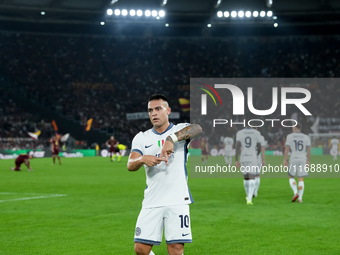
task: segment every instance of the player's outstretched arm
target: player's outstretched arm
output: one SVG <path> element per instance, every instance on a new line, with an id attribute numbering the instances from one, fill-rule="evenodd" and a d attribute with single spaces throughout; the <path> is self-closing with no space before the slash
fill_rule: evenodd
<path id="1" fill-rule="evenodd" d="M 235 166 L 238 168 L 240 168 L 239 156 L 241 152 L 241 142 L 239 141 L 236 142 L 235 157 Z"/>
<path id="2" fill-rule="evenodd" d="M 262 161 L 262 165 L 265 166 L 265 147 L 261 147 L 261 153 Z"/>
<path id="3" fill-rule="evenodd" d="M 288 166 L 288 156 L 290 149 L 290 148 L 287 144 L 284 152 L 284 163 L 283 161 L 284 166 Z"/>
<path id="4" fill-rule="evenodd" d="M 150 167 L 155 166 L 163 161 L 166 161 L 167 163 L 167 159 L 165 159 L 150 155 L 145 155 L 141 156 L 139 153 L 135 152 L 131 152 L 129 157 L 127 165 L 127 169 L 130 171 L 136 171 L 140 169 L 144 164 Z"/>
<path id="5" fill-rule="evenodd" d="M 307 165 L 309 165 L 310 164 L 311 150 L 309 145 L 306 149 L 307 149 Z"/>

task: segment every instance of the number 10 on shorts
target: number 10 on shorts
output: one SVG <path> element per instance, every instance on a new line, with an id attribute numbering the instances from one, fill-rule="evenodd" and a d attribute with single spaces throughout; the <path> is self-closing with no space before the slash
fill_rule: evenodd
<path id="1" fill-rule="evenodd" d="M 189 226 L 189 216 L 187 215 L 179 215 L 179 216 L 181 220 L 181 228 L 185 228 L 184 227 L 188 228 Z"/>

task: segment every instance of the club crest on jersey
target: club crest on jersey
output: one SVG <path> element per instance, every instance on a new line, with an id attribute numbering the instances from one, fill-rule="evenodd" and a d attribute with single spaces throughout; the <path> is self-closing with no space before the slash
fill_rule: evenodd
<path id="1" fill-rule="evenodd" d="M 161 147 L 164 145 L 165 140 L 158 140 L 158 146 Z"/>

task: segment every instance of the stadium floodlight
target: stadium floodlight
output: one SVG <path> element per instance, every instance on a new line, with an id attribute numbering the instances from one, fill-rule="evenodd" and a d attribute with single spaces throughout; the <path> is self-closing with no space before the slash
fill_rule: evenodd
<path id="1" fill-rule="evenodd" d="M 158 12 L 155 10 L 152 11 L 152 16 L 155 17 L 158 15 Z"/>
<path id="2" fill-rule="evenodd" d="M 273 13 L 272 11 L 268 11 L 267 13 L 267 17 L 272 17 Z"/>
<path id="3" fill-rule="evenodd" d="M 43 11 L 41 11 L 41 15 L 45 15 L 46 13 Z"/>
<path id="4" fill-rule="evenodd" d="M 101 26 L 105 25 L 105 22 L 101 21 L 103 22 L 100 22 L 100 25 L 103 25 Z"/>
<path id="5" fill-rule="evenodd" d="M 123 9 L 121 13 L 122 13 L 122 16 L 127 16 L 128 12 L 126 9 Z"/>
<path id="6" fill-rule="evenodd" d="M 143 15 L 143 11 L 141 10 L 137 10 L 137 16 L 141 17 Z"/>
<path id="7" fill-rule="evenodd" d="M 130 12 L 130 16 L 135 16 L 136 15 L 136 11 L 133 9 L 131 9 Z"/>
<path id="8" fill-rule="evenodd" d="M 253 17 L 258 17 L 259 14 L 258 11 L 254 11 L 253 13 Z"/>
<path id="9" fill-rule="evenodd" d="M 235 18 L 236 16 L 237 18 L 237 12 L 236 11 L 232 11 L 231 13 L 231 17 Z"/>
<path id="10" fill-rule="evenodd" d="M 277 16 L 273 16 L 273 19 L 276 20 L 277 18 Z"/>
<path id="11" fill-rule="evenodd" d="M 244 11 L 239 11 L 238 13 L 238 17 L 243 18 L 244 16 Z"/>
<path id="12" fill-rule="evenodd" d="M 245 14 L 246 17 L 249 18 L 251 17 L 251 11 L 246 11 Z"/>
<path id="13" fill-rule="evenodd" d="M 146 10 L 145 13 L 146 18 L 147 17 L 151 16 L 151 11 L 150 10 Z"/>
<path id="14" fill-rule="evenodd" d="M 158 20 L 161 18 L 158 16 L 155 18 Z"/>
<path id="15" fill-rule="evenodd" d="M 218 11 L 217 13 L 217 17 L 222 18 L 223 16 L 223 12 L 222 11 Z"/>
<path id="16" fill-rule="evenodd" d="M 164 10 L 160 10 L 158 13 L 159 17 L 164 17 L 165 15 L 165 11 Z"/>
<path id="17" fill-rule="evenodd" d="M 165 6 L 167 4 L 168 0 L 163 0 L 162 4 L 161 5 L 161 6 Z"/>
<path id="18" fill-rule="evenodd" d="M 118 9 L 115 9 L 114 13 L 117 17 L 118 16 L 121 14 L 121 11 Z"/>
<path id="19" fill-rule="evenodd" d="M 167 23 L 164 25 L 167 27 L 169 27 L 169 24 Z"/>
<path id="20" fill-rule="evenodd" d="M 274 27 L 278 27 L 278 23 L 274 23 Z"/>
<path id="21" fill-rule="evenodd" d="M 265 17 L 266 13 L 265 11 L 261 11 L 260 14 L 261 17 Z"/>
<path id="22" fill-rule="evenodd" d="M 224 13 L 224 17 L 228 18 L 230 15 L 228 11 L 225 11 Z"/>
<path id="23" fill-rule="evenodd" d="M 107 9 L 107 15 L 111 16 L 113 14 L 113 10 L 111 9 Z"/>
<path id="24" fill-rule="evenodd" d="M 208 25 L 207 23 L 207 27 L 211 28 L 209 27 L 213 26 L 209 23 Z"/>

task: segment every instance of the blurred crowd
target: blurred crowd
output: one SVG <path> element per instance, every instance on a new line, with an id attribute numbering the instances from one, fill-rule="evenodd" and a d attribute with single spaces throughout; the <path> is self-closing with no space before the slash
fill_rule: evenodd
<path id="1" fill-rule="evenodd" d="M 161 92 L 168 96 L 173 111 L 182 112 L 177 98 L 190 98 L 189 90 L 178 90 L 178 86 L 190 84 L 190 77 L 252 77 L 256 78 L 287 77 L 340 77 L 340 59 L 339 38 L 335 36 L 321 37 L 300 37 L 196 38 L 107 37 L 109 36 L 59 35 L 36 34 L 9 32 L 1 32 L 0 37 L 0 74 L 10 80 L 14 86 L 32 100 L 77 121 L 84 125 L 89 118 L 93 118 L 93 128 L 106 131 L 126 141 L 131 141 L 136 133 L 151 126 L 148 120 L 127 121 L 126 113 L 146 111 L 148 98 L 152 93 Z M 0 120 L 1 136 L 19 136 L 27 130 L 37 129 L 34 125 L 46 126 L 37 118 L 32 116 L 7 99 L 2 97 L 2 106 L 7 109 L 0 112 L 6 117 Z M 340 95 L 340 88 L 331 83 L 314 89 L 312 99 L 323 104 L 310 104 L 309 108 L 313 115 L 325 117 L 340 116 L 339 101 L 334 95 Z M 285 135 L 280 126 L 268 129 L 267 139 L 274 145 Z M 271 90 L 259 90 L 254 103 L 260 109 L 266 109 L 264 98 L 271 98 Z M 189 114 L 182 114 L 182 121 L 189 121 Z M 15 118 L 11 113 L 11 109 L 17 109 Z M 17 130 L 14 126 L 21 126 Z M 308 123 L 308 118 L 303 121 Z"/>

